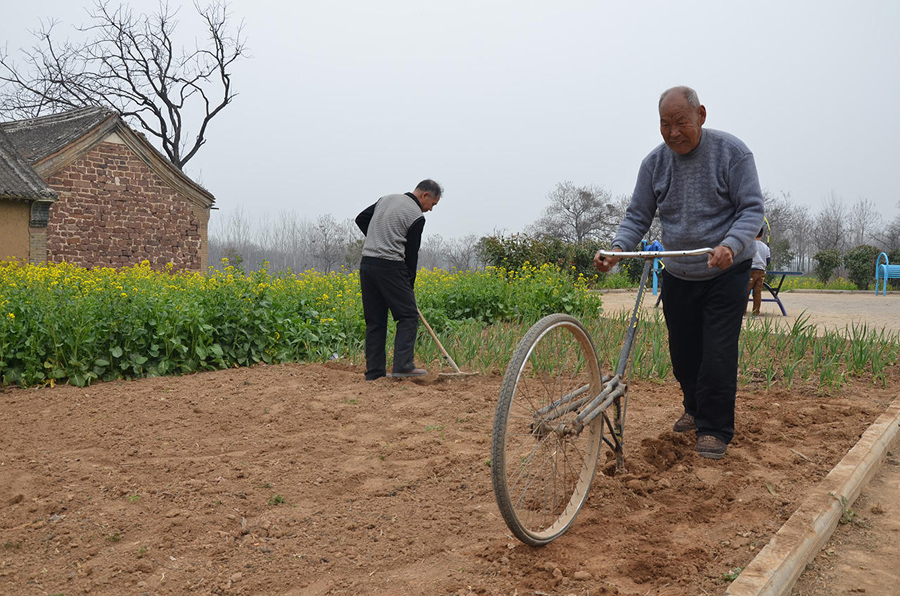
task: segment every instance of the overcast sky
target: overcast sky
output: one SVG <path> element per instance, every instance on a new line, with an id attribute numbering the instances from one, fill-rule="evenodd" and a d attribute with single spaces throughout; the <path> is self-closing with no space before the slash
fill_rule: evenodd
<path id="1" fill-rule="evenodd" d="M 327 212 L 339 219 L 351 218 L 381 195 L 411 190 L 420 179 L 430 177 L 445 185 L 445 197 L 427 218 L 426 232 L 450 237 L 521 231 L 538 217 L 556 183 L 595 184 L 618 196 L 631 193 L 641 159 L 659 143 L 657 101 L 661 90 L 684 83 L 695 88 L 708 112 L 706 126 L 731 132 L 746 142 L 755 155 L 763 189 L 809 206 L 814 213 L 834 194 L 850 206 L 862 197 L 874 203 L 888 221 L 898 215 L 900 112 L 895 103 L 900 95 L 900 6 L 898 0 L 656 1 L 624 2 L 553 0 L 353 1 L 232 0 L 234 22 L 243 19 L 252 57 L 234 65 L 234 85 L 240 95 L 210 125 L 207 144 L 185 169 L 216 196 L 219 220 L 240 207 L 250 218 L 292 211 L 312 219 Z M 87 22 L 81 0 L 32 0 L 4 5 L 0 34 L 10 52 L 33 41 L 27 32 L 38 28 L 40 18 L 57 18 L 59 35 L 76 36 L 71 26 Z M 178 31 L 190 42 L 199 31 L 192 7 L 185 2 Z M 138 0 L 129 3 L 138 11 L 154 11 L 157 2 Z"/>

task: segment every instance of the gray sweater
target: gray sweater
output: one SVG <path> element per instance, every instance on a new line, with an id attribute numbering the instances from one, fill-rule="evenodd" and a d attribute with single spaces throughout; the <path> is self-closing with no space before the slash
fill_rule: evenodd
<path id="1" fill-rule="evenodd" d="M 415 283 L 418 256 L 425 219 L 419 202 L 413 193 L 385 195 L 357 216 L 355 222 L 366 237 L 363 246 L 361 266 L 368 265 L 376 265 L 380 268 L 399 268 L 405 266 L 408 271 L 411 283 Z"/>
<path id="2" fill-rule="evenodd" d="M 657 208 L 662 226 L 662 243 L 666 250 L 683 250 L 724 245 L 733 250 L 735 265 L 752 258 L 755 250 L 755 238 L 764 222 L 764 203 L 753 155 L 744 143 L 732 135 L 721 131 L 703 128 L 700 144 L 688 155 L 676 154 L 664 144 L 659 145 L 642 161 L 631 203 L 611 245 L 626 251 L 633 250 L 648 231 Z M 666 270 L 676 277 L 687 280 L 706 280 L 718 276 L 723 270 L 707 267 L 707 255 L 664 259 Z"/>

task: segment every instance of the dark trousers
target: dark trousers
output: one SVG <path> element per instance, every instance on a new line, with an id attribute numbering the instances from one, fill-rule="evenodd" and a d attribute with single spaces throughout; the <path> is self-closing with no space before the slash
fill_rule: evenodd
<path id="1" fill-rule="evenodd" d="M 709 434 L 729 443 L 734 435 L 735 409 L 739 347 L 738 342 L 746 306 L 750 261 L 746 261 L 717 277 L 706 281 L 687 281 L 676 278 L 664 271 L 663 307 L 669 334 L 669 345 L 674 375 L 682 387 L 684 411 L 695 417 L 698 435 Z"/>
<path id="2" fill-rule="evenodd" d="M 418 325 L 418 312 L 413 287 L 406 269 L 360 268 L 360 282 L 366 329 L 365 349 L 366 355 L 366 379 L 372 380 L 386 375 L 386 345 L 388 314 L 389 309 L 397 325 L 394 347 L 393 372 L 407 372 L 415 368 L 414 359 L 414 351 Z"/>

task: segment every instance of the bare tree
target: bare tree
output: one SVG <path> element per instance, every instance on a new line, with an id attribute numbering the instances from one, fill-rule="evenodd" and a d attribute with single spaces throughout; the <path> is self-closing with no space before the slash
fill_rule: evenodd
<path id="1" fill-rule="evenodd" d="M 454 239 L 447 243 L 447 256 L 451 268 L 454 268 L 459 271 L 467 271 L 479 265 L 477 245 L 478 245 L 478 236 L 471 234 L 462 238 Z"/>
<path id="2" fill-rule="evenodd" d="M 789 236 L 792 240 L 791 245 L 796 257 L 796 267 L 803 271 L 811 271 L 813 267 L 814 246 L 813 237 L 813 231 L 815 224 L 815 220 L 807 206 L 792 206 L 790 219 L 785 225 L 789 232 Z"/>
<path id="3" fill-rule="evenodd" d="M 848 242 L 847 232 L 848 228 L 848 219 L 847 210 L 842 200 L 836 195 L 832 193 L 828 201 L 817 215 L 815 219 L 815 223 L 812 231 L 816 250 L 834 249 L 844 253 Z"/>
<path id="4" fill-rule="evenodd" d="M 272 250 L 276 242 L 275 234 L 273 229 L 269 212 L 263 211 L 257 215 L 257 223 L 254 227 L 254 244 L 260 248 L 262 253 L 260 258 L 261 262 L 267 263 L 270 269 L 272 267 L 273 255 Z"/>
<path id="5" fill-rule="evenodd" d="M 446 254 L 447 250 L 444 239 L 440 234 L 425 234 L 419 252 L 419 266 L 429 270 L 437 268 L 445 268 L 447 264 Z"/>
<path id="6" fill-rule="evenodd" d="M 621 195 L 615 201 L 613 207 L 616 221 L 620 222 L 624 219 L 627 209 L 631 202 L 631 195 Z M 662 237 L 662 228 L 658 213 L 658 210 L 654 215 L 651 225 L 645 237 L 648 242 L 661 241 Z M 613 230 L 613 234 L 608 238 L 611 243 L 617 227 Z"/>
<path id="7" fill-rule="evenodd" d="M 219 222 L 218 218 L 212 221 L 218 231 L 218 236 L 223 239 L 224 244 L 234 247 L 240 250 L 249 245 L 251 241 L 252 233 L 252 227 L 242 208 L 238 208 L 230 212 L 227 218 L 223 221 Z"/>
<path id="8" fill-rule="evenodd" d="M 305 239 L 310 234 L 309 230 L 310 226 L 305 220 L 299 220 L 295 212 L 283 210 L 276 219 L 272 236 L 273 240 L 272 249 L 274 253 L 272 261 L 273 269 L 278 270 L 290 270 L 296 272 L 312 267 L 312 263 L 306 258 Z"/>
<path id="9" fill-rule="evenodd" d="M 365 237 L 359 229 L 355 222 L 355 219 L 349 218 L 342 223 L 345 241 L 344 252 L 344 261 L 343 266 L 349 269 L 354 270 L 358 269 L 362 257 L 362 253 Z"/>
<path id="10" fill-rule="evenodd" d="M 549 235 L 569 243 L 579 243 L 590 240 L 611 239 L 618 223 L 609 192 L 602 188 L 594 185 L 577 187 L 572 183 L 567 181 L 558 184 L 555 190 L 548 194 L 549 205 L 544 209 L 540 218 L 525 230 L 531 235 Z"/>
<path id="11" fill-rule="evenodd" d="M 0 109 L 13 117 L 28 118 L 78 107 L 96 106 L 114 110 L 156 139 L 172 163 L 181 170 L 205 143 L 207 128 L 211 120 L 234 99 L 230 68 L 233 62 L 247 53 L 241 24 L 232 32 L 227 4 L 218 0 L 205 7 L 194 5 L 208 33 L 207 45 L 177 50 L 174 38 L 177 12 L 161 2 L 158 14 L 136 16 L 125 4 L 113 9 L 109 0 L 96 0 L 89 24 L 76 28 L 87 40 L 58 42 L 54 30 L 56 22 L 43 23 L 35 35 L 38 43 L 29 50 L 21 49 L 25 67 L 17 66 L 5 52 L 0 52 Z M 189 132 L 188 121 L 198 119 L 195 133 Z"/>
<path id="12" fill-rule="evenodd" d="M 766 220 L 768 224 L 763 240 L 768 243 L 771 250 L 774 269 L 787 269 L 802 258 L 799 254 L 804 245 L 803 238 L 798 236 L 795 232 L 802 225 L 803 211 L 790 203 L 790 193 L 783 192 L 777 196 L 763 190 Z"/>
<path id="13" fill-rule="evenodd" d="M 310 253 L 313 258 L 316 269 L 327 273 L 337 269 L 343 264 L 347 264 L 348 258 L 348 246 L 353 239 L 349 222 L 339 223 L 330 213 L 318 217 L 312 231 L 312 236 L 310 240 Z"/>
<path id="14" fill-rule="evenodd" d="M 848 229 L 851 246 L 854 247 L 875 242 L 874 236 L 876 231 L 882 227 L 882 217 L 878 211 L 874 203 L 864 198 L 860 198 L 850 209 L 848 215 Z"/>
<path id="15" fill-rule="evenodd" d="M 216 218 L 211 221 L 210 225 L 208 246 L 209 262 L 212 266 L 219 266 L 222 258 L 227 258 L 230 265 L 245 268 L 256 268 L 263 259 L 264 250 L 254 240 L 257 235 L 253 226 L 240 207 L 230 212 L 225 219 Z"/>
<path id="16" fill-rule="evenodd" d="M 891 252 L 900 249 L 900 213 L 893 220 L 875 233 L 878 245 L 887 252 Z M 897 207 L 900 208 L 900 202 Z"/>

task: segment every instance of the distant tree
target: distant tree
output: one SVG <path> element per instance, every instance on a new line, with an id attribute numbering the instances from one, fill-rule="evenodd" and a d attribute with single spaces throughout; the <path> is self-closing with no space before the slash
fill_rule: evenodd
<path id="1" fill-rule="evenodd" d="M 789 193 L 783 193 L 779 196 L 771 195 L 768 191 L 764 191 L 763 195 L 765 207 L 766 218 L 768 222 L 767 234 L 763 239 L 770 247 L 772 258 L 772 269 L 779 270 L 790 268 L 796 256 L 792 248 L 792 242 L 796 236 L 792 232 L 795 228 L 798 218 L 797 209 L 789 202 Z"/>
<path id="2" fill-rule="evenodd" d="M 429 270 L 448 267 L 446 256 L 446 250 L 444 238 L 439 234 L 424 234 L 419 253 L 419 267 Z"/>
<path id="3" fill-rule="evenodd" d="M 362 257 L 362 253 L 365 237 L 359 229 L 355 222 L 355 219 L 348 219 L 343 222 L 342 226 L 345 234 L 344 261 L 343 266 L 350 270 L 354 270 L 358 269 Z"/>
<path id="4" fill-rule="evenodd" d="M 792 215 L 789 225 L 789 237 L 791 242 L 791 246 L 797 257 L 797 267 L 804 271 L 808 271 L 811 267 L 814 245 L 812 237 L 812 230 L 814 226 L 814 219 L 807 206 L 793 206 Z"/>
<path id="5" fill-rule="evenodd" d="M 893 220 L 885 225 L 880 229 L 875 231 L 875 236 L 878 243 L 887 253 L 900 249 L 900 213 Z M 900 203 L 896 206 L 900 209 Z"/>
<path id="6" fill-rule="evenodd" d="M 874 203 L 864 198 L 860 198 L 857 202 L 852 205 L 848 213 L 848 222 L 849 241 L 851 246 L 860 246 L 873 241 L 874 237 L 876 231 L 882 228 L 882 217 Z"/>
<path id="7" fill-rule="evenodd" d="M 329 213 L 318 217 L 312 230 L 312 236 L 310 240 L 310 253 L 314 261 L 316 270 L 328 273 L 339 268 L 341 264 L 346 264 L 349 244 L 354 240 L 351 227 L 348 222 L 340 223 Z M 357 227 L 353 224 L 353 228 Z"/>
<path id="8" fill-rule="evenodd" d="M 466 271 L 478 266 L 479 262 L 477 245 L 478 241 L 478 236 L 471 234 L 461 238 L 450 240 L 447 244 L 447 256 L 450 267 L 460 271 Z"/>
<path id="9" fill-rule="evenodd" d="M 829 200 L 822 208 L 816 217 L 813 229 L 813 235 L 816 246 L 819 250 L 836 250 L 841 254 L 848 244 L 848 215 L 847 210 L 841 199 L 832 193 Z"/>
<path id="10" fill-rule="evenodd" d="M 0 47 L 0 110 L 10 117 L 28 118 L 78 107 L 96 106 L 114 110 L 156 139 L 172 163 L 181 170 L 206 142 L 207 126 L 234 99 L 230 66 L 247 52 L 239 23 L 235 31 L 230 28 L 228 5 L 217 0 L 205 7 L 194 5 L 208 33 L 207 44 L 189 49 L 177 49 L 174 37 L 177 12 L 162 1 L 156 14 L 135 16 L 127 5 L 112 6 L 108 0 L 96 0 L 89 23 L 75 29 L 87 38 L 82 41 L 59 41 L 54 30 L 56 22 L 44 23 L 35 34 L 38 44 L 29 50 L 22 49 L 24 67 L 18 66 Z"/>
<path id="11" fill-rule="evenodd" d="M 272 252 L 270 260 L 273 270 L 290 270 L 296 272 L 303 271 L 312 267 L 313 265 L 307 253 L 306 241 L 311 235 L 311 224 L 304 219 L 300 219 L 295 212 L 282 210 L 274 220 L 272 235 L 272 244 L 268 246 Z"/>
<path id="12" fill-rule="evenodd" d="M 624 219 L 627 209 L 631 201 L 631 195 L 620 195 L 613 203 L 614 220 L 616 223 L 612 233 L 606 241 L 611 242 L 620 222 Z M 662 240 L 662 229 L 659 217 L 657 212 L 654 216 L 649 229 L 644 238 L 649 243 Z"/>
<path id="13" fill-rule="evenodd" d="M 586 241 L 611 239 L 619 222 L 609 192 L 602 188 L 594 185 L 577 187 L 572 183 L 567 181 L 558 184 L 555 190 L 548 194 L 549 205 L 544 209 L 539 219 L 527 228 L 527 233 L 531 236 L 550 236 L 566 242 L 579 244 Z"/>
<path id="14" fill-rule="evenodd" d="M 239 258 L 241 263 L 253 267 L 254 257 L 259 251 L 253 240 L 254 231 L 252 225 L 240 207 L 239 207 L 229 213 L 227 217 L 213 219 L 210 224 L 208 249 L 209 265 L 219 267 L 222 258 L 227 258 L 230 264 L 234 264 L 235 259 Z"/>

